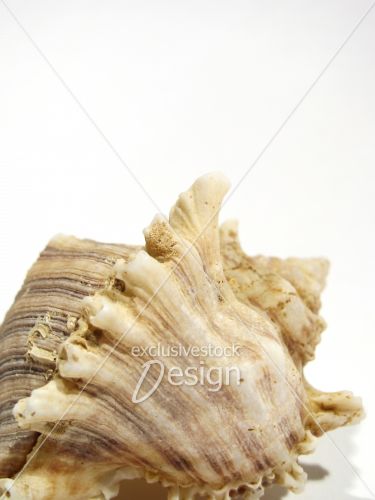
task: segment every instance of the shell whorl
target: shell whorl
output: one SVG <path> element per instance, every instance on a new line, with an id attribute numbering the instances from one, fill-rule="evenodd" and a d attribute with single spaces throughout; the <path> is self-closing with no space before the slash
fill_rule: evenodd
<path id="1" fill-rule="evenodd" d="M 1 384 L 0 397 L 0 477 L 10 477 L 16 473 L 24 463 L 27 455 L 34 448 L 38 432 L 20 429 L 12 413 L 17 401 L 30 395 L 31 391 L 43 385 L 52 377 L 56 367 L 57 352 L 60 344 L 68 338 L 82 314 L 82 299 L 106 287 L 117 286 L 111 279 L 113 266 L 118 258 L 127 259 L 138 248 L 121 245 L 108 245 L 72 237 L 58 236 L 52 240 L 28 273 L 23 286 L 1 325 L 0 334 L 0 350 L 1 354 L 0 377 Z"/>

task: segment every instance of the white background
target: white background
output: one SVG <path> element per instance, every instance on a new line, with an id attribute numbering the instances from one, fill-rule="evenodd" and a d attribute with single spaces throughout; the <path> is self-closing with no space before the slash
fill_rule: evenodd
<path id="1" fill-rule="evenodd" d="M 221 170 L 236 184 L 371 4 L 368 0 L 270 1 L 185 1 L 8 0 L 8 5 L 59 74 L 163 212 L 167 213 L 178 193 L 187 188 L 197 176 L 212 170 Z M 301 498 L 308 499 L 359 499 L 371 497 L 348 464 L 348 459 L 371 489 L 375 491 L 374 463 L 375 365 L 374 250 L 375 12 L 374 8 L 223 209 L 222 218 L 239 217 L 242 241 L 247 252 L 287 256 L 328 256 L 332 264 L 322 312 L 329 325 L 313 363 L 306 369 L 310 382 L 321 390 L 349 389 L 363 397 L 368 418 L 357 427 L 332 433 L 330 437 L 341 451 L 327 438 L 323 438 L 315 454 L 302 462 L 316 464 L 309 469 L 313 478 Z M 157 210 L 134 180 L 0 1 L 0 313 L 3 317 L 32 262 L 53 235 L 60 232 L 104 241 L 142 243 L 142 231 Z M 146 493 L 123 494 L 129 500 Z M 266 498 L 281 498 L 276 490 Z"/>

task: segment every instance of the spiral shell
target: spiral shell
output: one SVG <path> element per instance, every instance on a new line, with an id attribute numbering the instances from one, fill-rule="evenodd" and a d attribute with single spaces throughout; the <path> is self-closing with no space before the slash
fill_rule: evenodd
<path id="1" fill-rule="evenodd" d="M 32 267 L 0 330 L 0 491 L 13 499 L 113 499 L 122 480 L 136 478 L 161 482 L 168 490 L 169 500 L 189 500 L 199 495 L 218 500 L 261 498 L 265 487 L 275 482 L 297 493 L 307 477 L 298 463 L 298 455 L 312 452 L 316 435 L 362 418 L 361 401 L 347 392 L 325 393 L 315 390 L 304 380 L 303 366 L 311 360 L 325 324 L 318 312 L 328 266 L 324 259 L 285 259 L 246 256 L 238 242 L 236 225 L 230 222 L 218 228 L 218 211 L 229 184 L 221 174 L 209 174 L 197 180 L 191 188 L 180 196 L 168 219 L 157 216 L 145 231 L 145 247 L 111 245 L 61 236 L 53 239 Z M 192 374 L 230 373 L 225 384 L 216 385 L 192 378 Z M 229 350 L 235 346 L 233 356 L 207 355 L 207 346 Z M 190 374 L 189 383 L 172 384 L 172 374 Z M 176 356 L 165 356 L 166 349 L 178 345 L 181 349 Z M 153 371 L 150 367 L 163 368 L 163 378 Z M 146 391 L 150 397 L 137 398 Z M 145 379 L 145 364 L 150 368 Z M 200 353 L 193 355 L 192 346 Z"/>

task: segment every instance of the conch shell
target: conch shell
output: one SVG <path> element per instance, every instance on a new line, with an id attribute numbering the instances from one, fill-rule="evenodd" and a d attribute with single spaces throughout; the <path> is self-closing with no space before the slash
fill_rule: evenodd
<path id="1" fill-rule="evenodd" d="M 246 256 L 238 244 L 236 224 L 230 222 L 218 228 L 218 211 L 229 184 L 221 174 L 209 174 L 197 180 L 191 188 L 180 196 L 168 220 L 158 215 L 145 231 L 145 247 L 113 245 L 60 236 L 53 239 L 32 267 L 0 330 L 0 478 L 0 490 L 8 499 L 110 499 L 117 495 L 121 480 L 141 477 L 150 482 L 158 481 L 168 488 L 169 500 L 189 500 L 198 496 L 217 500 L 261 498 L 265 486 L 276 482 L 297 493 L 303 486 L 306 476 L 298 461 L 299 455 L 313 452 L 315 435 L 356 421 L 362 417 L 362 403 L 349 392 L 326 393 L 315 390 L 304 380 L 303 367 L 311 359 L 325 324 L 318 313 L 328 265 L 324 259 L 282 259 Z M 146 382 L 144 364 L 154 362 L 170 374 L 188 373 L 237 368 L 240 378 L 230 378 L 218 390 L 204 382 L 173 384 L 150 369 Z M 208 346 L 239 349 L 234 356 L 202 355 L 203 348 Z M 150 353 L 149 346 L 166 347 L 181 345 L 185 351 L 175 356 Z M 158 389 L 141 401 L 134 398 L 135 388 L 148 392 L 156 380 Z M 193 346 L 200 351 L 198 357 L 188 348 Z M 134 356 L 134 347 L 143 352 L 143 356 Z"/>

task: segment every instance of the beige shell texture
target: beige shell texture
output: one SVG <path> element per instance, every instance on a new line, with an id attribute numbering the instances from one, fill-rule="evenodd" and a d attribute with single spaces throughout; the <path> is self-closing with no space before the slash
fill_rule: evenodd
<path id="1" fill-rule="evenodd" d="M 145 247 L 112 245 L 60 236 L 53 239 L 33 266 L 1 326 L 0 337 L 0 493 L 12 499 L 110 499 L 117 495 L 121 480 L 139 478 L 166 486 L 169 500 L 186 500 L 200 497 L 220 500 L 260 498 L 269 484 L 276 483 L 298 493 L 307 479 L 297 457 L 313 451 L 315 439 L 323 433 L 359 420 L 362 415 L 361 401 L 348 392 L 325 393 L 312 388 L 305 380 L 302 367 L 311 360 L 325 324 L 319 314 L 320 298 L 329 265 L 324 259 L 285 259 L 246 256 L 238 243 L 236 223 L 229 222 L 218 228 L 218 211 L 229 184 L 221 174 L 209 174 L 197 180 L 190 189 L 181 195 L 167 220 L 159 215 L 145 231 Z M 157 390 L 139 402 L 133 396 L 148 362 L 158 362 L 166 371 L 213 370 L 237 368 L 241 379 L 230 378 L 217 391 L 205 383 L 175 385 L 151 371 L 140 391 L 144 391 L 158 379 Z M 168 347 L 177 345 L 186 347 L 178 356 L 150 355 L 150 346 Z M 223 348 L 239 347 L 236 356 L 203 355 L 207 345 Z M 192 345 L 200 351 L 199 357 L 188 350 Z M 141 349 L 144 356 L 134 356 L 134 347 Z"/>

